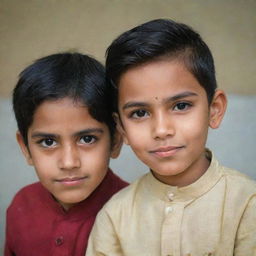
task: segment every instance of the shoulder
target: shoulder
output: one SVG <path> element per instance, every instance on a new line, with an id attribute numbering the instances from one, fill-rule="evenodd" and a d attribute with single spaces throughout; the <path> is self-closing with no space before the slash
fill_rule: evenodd
<path id="1" fill-rule="evenodd" d="M 215 175 L 220 178 L 218 180 L 226 187 L 227 191 L 231 191 L 234 194 L 238 193 L 252 195 L 256 193 L 256 181 L 251 178 L 245 174 L 239 171 L 232 168 L 227 167 L 221 164 L 211 151 L 207 148 L 207 154 L 210 154 L 212 160 L 211 161 L 211 170 L 213 170 L 214 175 Z"/>
<path id="2" fill-rule="evenodd" d="M 42 186 L 40 182 L 35 182 L 37 183 L 30 184 L 20 189 L 16 194 L 13 199 L 13 201 L 23 198 L 26 198 L 31 195 L 31 194 L 42 190 Z"/>
<path id="3" fill-rule="evenodd" d="M 246 197 L 256 196 L 256 181 L 251 178 L 248 176 L 238 171 L 224 166 L 220 166 L 220 171 L 222 175 L 223 178 L 225 179 L 226 185 L 231 192 L 232 190 L 232 193 L 238 193 L 243 196 Z"/>
<path id="4" fill-rule="evenodd" d="M 12 200 L 11 204 L 9 205 L 8 210 L 9 211 L 22 207 L 24 205 L 32 204 L 33 206 L 33 201 L 37 200 L 38 196 L 43 193 L 44 189 L 39 181 L 35 183 L 31 184 L 24 187 L 18 191 Z"/>
<path id="5" fill-rule="evenodd" d="M 131 208 L 131 207 L 134 203 L 137 197 L 139 197 L 143 188 L 143 183 L 147 174 L 146 174 L 118 192 L 108 201 L 104 207 L 103 206 L 104 211 L 111 212 L 111 211 L 118 212 L 117 209 L 122 212 L 122 209 L 127 210 L 127 208 Z"/>
<path id="6" fill-rule="evenodd" d="M 111 170 L 108 171 L 107 179 L 111 184 L 111 188 L 113 188 L 115 192 L 118 191 L 123 188 L 129 185 L 130 184 L 122 179 Z"/>
<path id="7" fill-rule="evenodd" d="M 242 173 L 234 169 L 223 166 L 220 166 L 220 170 L 224 178 L 226 179 L 227 183 L 235 187 L 237 188 L 235 189 L 240 189 L 238 188 L 244 189 L 249 192 L 250 190 L 252 193 L 256 193 L 256 181 L 251 178 L 245 174 Z"/>

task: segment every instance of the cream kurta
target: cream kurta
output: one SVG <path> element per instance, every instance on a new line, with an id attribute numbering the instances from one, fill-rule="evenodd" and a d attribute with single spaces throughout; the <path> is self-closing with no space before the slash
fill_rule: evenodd
<path id="1" fill-rule="evenodd" d="M 205 256 L 209 255 L 220 256 L 256 256 L 256 183 L 240 173 L 222 166 L 213 157 L 209 168 L 205 174 L 193 184 L 180 188 L 166 185 L 156 180 L 150 172 L 114 196 L 105 206 L 98 216 L 90 238 L 86 256 L 101 255 L 115 256 L 119 255 L 132 256 Z"/>

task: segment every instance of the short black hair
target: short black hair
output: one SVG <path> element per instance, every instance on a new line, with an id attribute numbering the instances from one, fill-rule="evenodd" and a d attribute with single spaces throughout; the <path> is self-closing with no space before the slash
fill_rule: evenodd
<path id="1" fill-rule="evenodd" d="M 217 86 L 214 63 L 213 57 L 210 50 L 207 45 L 202 39 L 199 34 L 190 27 L 184 24 L 168 19 L 157 19 L 145 23 L 125 32 L 115 39 L 106 51 L 106 75 L 110 84 L 112 85 L 113 111 L 117 111 L 118 84 L 122 75 L 128 70 L 139 65 L 164 59 L 171 59 L 175 58 L 180 59 L 184 63 L 186 67 L 194 76 L 205 90 L 207 94 L 208 102 L 211 103 L 213 97 Z"/>
<path id="2" fill-rule="evenodd" d="M 38 59 L 31 65 L 26 68 L 20 73 L 18 81 L 13 91 L 13 107 L 18 127 L 25 144 L 28 145 L 28 140 L 27 136 L 28 130 L 32 123 L 34 114 L 39 105 L 48 100 L 56 100 L 68 97 L 74 100 L 74 102 L 80 102 L 86 106 L 91 116 L 100 122 L 104 123 L 108 126 L 112 140 L 115 129 L 114 121 L 109 107 L 110 103 L 110 99 L 108 96 L 107 84 L 105 78 L 105 68 L 100 62 L 89 56 L 75 52 L 73 53 L 66 52 L 54 54 Z"/>

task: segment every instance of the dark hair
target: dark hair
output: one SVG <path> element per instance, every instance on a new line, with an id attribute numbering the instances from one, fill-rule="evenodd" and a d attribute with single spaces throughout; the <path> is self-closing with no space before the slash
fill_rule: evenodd
<path id="1" fill-rule="evenodd" d="M 107 86 L 105 79 L 105 69 L 101 63 L 89 56 L 78 53 L 60 53 L 44 57 L 36 61 L 21 72 L 18 82 L 13 92 L 13 106 L 18 128 L 27 146 L 27 133 L 29 128 L 33 121 L 33 115 L 40 104 L 47 100 L 56 100 L 67 97 L 71 98 L 76 102 L 80 102 L 86 106 L 91 116 L 100 122 L 104 123 L 108 126 L 112 139 L 115 127 L 111 112 L 109 108 L 109 100 Z"/>
<path id="2" fill-rule="evenodd" d="M 193 74 L 200 84 L 205 90 L 207 94 L 208 102 L 211 103 L 217 85 L 215 75 L 214 61 L 211 53 L 208 47 L 199 34 L 187 25 L 166 19 L 156 19 L 143 24 L 125 32 L 115 39 L 106 51 L 106 74 L 109 81 L 112 86 L 113 103 L 114 111 L 117 111 L 117 106 L 118 84 L 122 75 L 128 70 L 142 64 L 163 59 L 177 58 L 183 61 L 188 70 Z"/>

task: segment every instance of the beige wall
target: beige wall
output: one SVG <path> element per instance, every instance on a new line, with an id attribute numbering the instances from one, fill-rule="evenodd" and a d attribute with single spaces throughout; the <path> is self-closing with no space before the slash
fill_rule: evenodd
<path id="1" fill-rule="evenodd" d="M 256 0 L 139 0 L 6 0 L 0 0 L 0 96 L 9 98 L 12 89 L 16 82 L 18 73 L 35 59 L 52 53 L 66 50 L 75 49 L 93 55 L 104 63 L 104 52 L 106 48 L 115 37 L 125 30 L 148 20 L 158 18 L 171 18 L 189 24 L 201 34 L 212 50 L 215 59 L 219 86 L 223 88 L 229 93 L 250 94 L 256 94 L 256 69 Z"/>

